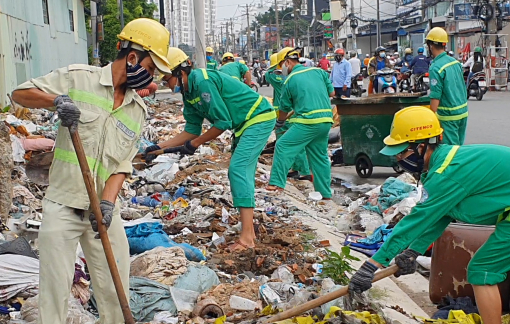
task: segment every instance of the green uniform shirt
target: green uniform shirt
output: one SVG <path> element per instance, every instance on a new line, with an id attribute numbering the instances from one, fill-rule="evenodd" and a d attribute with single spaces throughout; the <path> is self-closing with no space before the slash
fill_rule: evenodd
<path id="1" fill-rule="evenodd" d="M 244 82 L 244 76 L 249 70 L 249 69 L 246 65 L 239 62 L 231 62 L 222 65 L 219 70 L 220 71 L 242 82 Z"/>
<path id="2" fill-rule="evenodd" d="M 270 83 L 273 88 L 273 106 L 277 111 L 279 108 L 280 99 L 281 93 L 281 89 L 283 85 L 283 79 L 281 75 L 278 75 L 274 73 L 276 69 L 274 66 L 273 68 L 269 69 L 265 75 L 266 80 Z"/>
<path id="3" fill-rule="evenodd" d="M 510 172 L 508 172 L 508 161 L 510 161 L 510 148 L 497 145 L 485 144 L 459 146 L 441 145 L 434 151 L 431 158 L 429 172 L 422 176 L 423 186 L 423 192 L 421 200 L 412 210 L 410 214 L 402 219 L 395 227 L 390 237 L 373 257 L 374 260 L 386 266 L 399 253 L 408 247 L 422 254 L 440 236 L 451 221 L 456 220 L 470 224 L 489 225 L 494 225 L 501 219 L 500 215 L 510 207 Z"/>
<path id="4" fill-rule="evenodd" d="M 208 61 L 207 62 L 207 69 L 216 70 L 217 70 L 218 64 L 218 62 L 216 60 L 212 59 Z"/>
<path id="5" fill-rule="evenodd" d="M 200 135 L 202 131 L 202 125 L 204 118 L 208 119 L 216 128 L 223 130 L 231 129 L 235 130 L 241 128 L 246 121 L 261 114 L 274 111 L 270 103 L 262 96 L 255 92 L 249 87 L 220 72 L 211 70 L 197 69 L 192 71 L 188 77 L 189 90 L 184 92 L 184 109 L 183 114 L 186 121 L 185 131 L 192 134 Z"/>
<path id="6" fill-rule="evenodd" d="M 429 70 L 430 78 L 430 98 L 440 100 L 439 106 L 437 111 L 438 119 L 442 121 L 448 121 L 459 120 L 468 116 L 467 99 L 465 82 L 463 76 L 462 65 L 452 57 L 448 56 L 446 51 L 435 57 Z"/>
<path id="7" fill-rule="evenodd" d="M 307 124 L 314 124 L 326 122 L 333 123 L 331 104 L 329 97 L 329 93 L 334 92 L 334 88 L 329 78 L 329 74 L 323 70 L 318 68 L 307 68 L 298 63 L 293 69 L 291 73 L 285 80 L 283 84 L 281 97 L 279 105 L 280 110 L 286 112 L 294 111 L 294 116 L 288 121 Z"/>

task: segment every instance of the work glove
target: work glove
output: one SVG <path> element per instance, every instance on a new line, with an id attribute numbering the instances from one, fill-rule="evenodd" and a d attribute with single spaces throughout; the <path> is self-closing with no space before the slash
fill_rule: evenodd
<path id="1" fill-rule="evenodd" d="M 193 155 L 197 149 L 197 148 L 192 145 L 191 142 L 192 141 L 186 141 L 184 144 L 184 145 L 176 147 L 164 149 L 164 153 L 178 153 L 182 155 Z"/>
<path id="2" fill-rule="evenodd" d="M 149 154 L 149 153 L 154 151 L 161 150 L 161 148 L 160 146 L 156 144 L 157 145 L 152 145 L 147 147 L 144 152 L 142 156 L 146 163 L 150 164 L 156 157 L 157 156 L 153 154 Z"/>
<path id="3" fill-rule="evenodd" d="M 77 126 L 80 116 L 81 112 L 68 95 L 62 95 L 58 96 L 54 99 L 54 104 L 58 113 L 58 115 L 61 121 L 61 125 L 65 127 Z"/>
<path id="4" fill-rule="evenodd" d="M 349 293 L 361 293 L 371 288 L 372 286 L 372 282 L 374 278 L 374 274 L 378 269 L 378 267 L 371 263 L 366 261 L 360 268 L 352 277 L 349 284 Z"/>
<path id="5" fill-rule="evenodd" d="M 277 120 L 274 128 L 275 130 L 279 130 L 281 128 L 285 125 L 285 120 Z"/>
<path id="6" fill-rule="evenodd" d="M 107 230 L 111 224 L 113 215 L 113 211 L 115 207 L 115 204 L 109 201 L 105 200 L 101 200 L 100 205 L 101 212 L 103 217 L 102 222 L 106 227 Z M 93 231 L 98 232 L 98 224 L 96 218 L 96 217 L 93 212 L 91 212 L 89 218 L 89 220 L 92 226 Z M 98 234 L 94 237 L 97 239 L 99 238 L 99 234 Z"/>
<path id="7" fill-rule="evenodd" d="M 415 272 L 417 268 L 417 264 L 416 259 L 421 254 L 411 249 L 407 249 L 395 257 L 395 262 L 400 269 L 395 273 L 395 277 L 399 277 L 400 275 L 404 275 L 411 274 Z"/>

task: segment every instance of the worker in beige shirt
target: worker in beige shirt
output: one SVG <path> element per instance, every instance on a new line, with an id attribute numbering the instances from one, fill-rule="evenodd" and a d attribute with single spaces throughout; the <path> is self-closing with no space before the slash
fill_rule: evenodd
<path id="1" fill-rule="evenodd" d="M 13 100 L 29 108 L 56 108 L 61 121 L 56 142 L 54 158 L 50 171 L 49 185 L 43 204 L 43 220 L 39 235 L 40 258 L 39 309 L 38 324 L 66 324 L 67 304 L 73 281 L 77 246 L 79 241 L 85 255 L 100 316 L 100 324 L 116 324 L 125 323 L 101 243 L 97 238 L 97 222 L 90 210 L 90 203 L 77 159 L 67 127 L 78 127 L 89 165 L 94 178 L 104 224 L 109 228 L 108 233 L 126 295 L 129 295 L 129 274 L 130 266 L 128 242 L 124 231 L 116 198 L 126 177 L 132 170 L 131 162 L 137 151 L 136 147 L 146 115 L 146 107 L 135 91 L 151 84 L 155 69 L 169 74 L 167 55 L 169 43 L 169 32 L 156 21 L 142 18 L 128 23 L 119 35 L 120 49 L 117 58 L 113 63 L 102 68 L 79 64 L 75 64 L 54 71 L 47 75 L 23 83 L 13 93 Z"/>

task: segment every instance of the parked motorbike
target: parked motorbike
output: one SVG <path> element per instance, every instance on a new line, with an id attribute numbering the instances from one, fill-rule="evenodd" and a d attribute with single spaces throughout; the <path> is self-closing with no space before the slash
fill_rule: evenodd
<path id="1" fill-rule="evenodd" d="M 367 78 L 368 76 L 368 70 L 366 66 L 362 66 L 364 67 L 361 67 L 361 73 L 364 78 Z"/>
<path id="2" fill-rule="evenodd" d="M 427 72 L 428 73 L 424 73 L 417 76 L 415 80 L 414 92 L 424 92 L 429 90 L 430 89 L 429 82 L 429 73 Z"/>
<path id="3" fill-rule="evenodd" d="M 400 92 L 412 92 L 411 85 L 411 71 L 400 72 L 400 68 L 397 68 L 398 71 L 397 76 L 397 80 L 398 88 Z"/>
<path id="4" fill-rule="evenodd" d="M 259 72 L 259 78 L 257 80 L 260 87 L 264 86 L 265 85 L 269 87 L 270 84 L 269 83 L 266 79 L 265 77 L 266 71 L 265 69 L 261 69 Z"/>
<path id="5" fill-rule="evenodd" d="M 377 90 L 374 86 L 374 90 L 378 93 L 396 93 L 397 91 L 397 83 L 396 74 L 395 70 L 394 70 L 390 68 L 386 67 L 381 70 L 377 70 Z"/>
<path id="6" fill-rule="evenodd" d="M 351 78 L 351 95 L 357 97 L 362 97 L 362 94 L 366 92 L 366 89 L 363 89 L 363 85 L 364 85 L 363 81 L 363 77 L 362 73 L 359 73 Z"/>
<path id="7" fill-rule="evenodd" d="M 488 90 L 488 89 L 486 81 L 486 76 L 484 71 L 480 71 L 480 72 L 475 73 L 470 80 L 467 87 L 467 98 L 474 97 L 479 101 L 483 100 L 483 96 Z M 466 81 L 469 73 L 469 72 L 464 74 L 465 78 Z"/>

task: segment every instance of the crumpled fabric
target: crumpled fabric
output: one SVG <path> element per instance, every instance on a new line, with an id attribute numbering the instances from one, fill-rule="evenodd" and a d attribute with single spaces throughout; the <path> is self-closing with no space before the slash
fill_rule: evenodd
<path id="1" fill-rule="evenodd" d="M 365 209 L 376 212 L 381 215 L 382 215 L 385 210 L 401 201 L 406 198 L 409 197 L 410 193 L 416 192 L 417 190 L 416 186 L 406 183 L 397 178 L 389 177 L 384 183 L 381 187 L 381 190 L 378 197 L 376 201 L 370 201 L 364 207 Z"/>
<path id="2" fill-rule="evenodd" d="M 449 317 L 450 310 L 461 310 L 468 314 L 474 313 L 478 313 L 478 308 L 474 305 L 470 297 L 462 297 L 454 298 L 450 296 L 445 296 L 441 304 L 445 305 L 439 309 L 432 317 L 432 319 L 448 319 Z"/>
<path id="3" fill-rule="evenodd" d="M 368 245 L 377 244 L 375 243 L 385 242 L 390 235 L 392 231 L 392 228 L 388 229 L 389 224 L 384 224 L 379 227 L 374 231 L 372 235 L 371 235 L 366 238 L 358 240 L 358 243 L 360 243 Z"/>
<path id="4" fill-rule="evenodd" d="M 131 268 L 130 275 L 133 276 L 142 277 L 150 279 L 166 285 L 173 285 L 174 281 L 182 274 L 186 273 L 187 269 L 188 261 L 182 249 L 178 247 L 165 248 L 159 247 L 146 252 L 136 257 L 136 259 L 131 262 Z"/>
<path id="5" fill-rule="evenodd" d="M 93 315 L 84 309 L 79 300 L 72 297 L 70 297 L 68 301 L 68 312 L 67 317 L 66 324 L 95 324 L 96 319 Z M 38 317 L 39 313 L 38 308 L 38 296 L 36 296 L 26 300 L 21 309 L 21 318 L 27 322 L 26 324 L 36 324 Z"/>
<path id="6" fill-rule="evenodd" d="M 36 210 L 38 210 L 42 209 L 42 202 L 34 196 L 34 194 L 30 192 L 27 188 L 21 185 L 15 185 L 12 190 L 13 192 L 13 201 L 18 201 L 24 205 L 26 205 Z"/>
<path id="7" fill-rule="evenodd" d="M 83 278 L 80 278 L 78 282 L 74 282 L 71 289 L 71 293 L 75 298 L 80 300 L 81 304 L 83 305 L 87 304 L 91 297 L 91 293 L 89 288 L 90 284 L 90 282 Z"/>
<path id="8" fill-rule="evenodd" d="M 6 301 L 13 297 L 21 294 L 26 297 L 34 296 L 38 294 L 39 278 L 39 260 L 34 258 L 21 255 L 9 254 L 0 255 L 0 301 Z"/>

